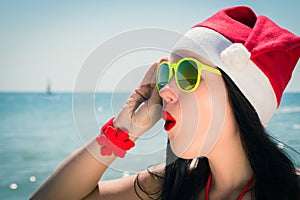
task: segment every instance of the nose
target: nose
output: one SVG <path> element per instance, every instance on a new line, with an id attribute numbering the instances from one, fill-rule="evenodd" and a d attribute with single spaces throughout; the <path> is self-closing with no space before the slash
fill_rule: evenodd
<path id="1" fill-rule="evenodd" d="M 178 100 L 179 89 L 176 85 L 174 78 L 172 79 L 171 79 L 169 83 L 162 88 L 159 93 L 159 94 L 163 100 L 167 103 L 176 103 Z"/>

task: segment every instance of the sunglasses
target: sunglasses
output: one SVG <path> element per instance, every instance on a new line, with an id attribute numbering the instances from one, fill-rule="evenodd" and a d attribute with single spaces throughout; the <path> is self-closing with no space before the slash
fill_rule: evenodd
<path id="1" fill-rule="evenodd" d="M 193 58 L 184 58 L 175 63 L 170 63 L 166 61 L 161 62 L 158 67 L 157 69 L 156 78 L 156 85 L 159 92 L 168 82 L 169 82 L 173 75 L 173 70 L 174 68 L 175 76 L 175 80 L 178 87 L 181 91 L 186 92 L 191 92 L 195 90 L 199 85 L 201 78 L 201 71 L 204 70 L 217 74 L 221 76 L 221 72 L 218 69 L 205 65 L 197 60 Z"/>

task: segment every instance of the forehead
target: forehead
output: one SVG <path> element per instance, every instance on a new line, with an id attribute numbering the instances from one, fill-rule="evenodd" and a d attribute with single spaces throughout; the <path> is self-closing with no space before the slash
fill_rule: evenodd
<path id="1" fill-rule="evenodd" d="M 203 57 L 193 52 L 186 50 L 179 50 L 172 52 L 170 58 L 170 62 L 173 63 L 177 63 L 180 59 L 189 57 L 190 58 L 194 58 L 201 62 L 202 63 L 212 67 L 213 67 L 217 66 L 215 65 L 214 64 Z"/>

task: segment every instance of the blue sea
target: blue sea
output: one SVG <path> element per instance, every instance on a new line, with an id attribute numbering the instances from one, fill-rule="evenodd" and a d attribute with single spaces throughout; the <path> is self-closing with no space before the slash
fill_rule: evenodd
<path id="1" fill-rule="evenodd" d="M 42 93 L 0 93 L 0 163 L 0 199 L 27 199 L 64 159 L 74 151 L 85 144 L 92 138 L 98 134 L 101 125 L 113 116 L 117 114 L 129 94 L 127 93 L 97 93 L 96 95 L 86 94 L 79 94 L 73 98 L 72 93 L 56 93 L 49 95 Z M 121 160 L 117 160 L 112 167 L 107 170 L 102 179 L 110 179 L 125 176 L 155 164 L 161 163 L 164 159 L 165 145 L 167 140 L 166 135 L 162 129 L 164 123 L 160 120 L 157 125 L 138 141 L 135 148 L 129 152 L 128 158 Z M 300 164 L 300 156 L 297 152 L 300 152 L 300 93 L 285 93 L 280 106 L 267 128 L 271 135 L 279 140 L 278 146 L 284 149 L 290 156 L 298 167 Z"/>

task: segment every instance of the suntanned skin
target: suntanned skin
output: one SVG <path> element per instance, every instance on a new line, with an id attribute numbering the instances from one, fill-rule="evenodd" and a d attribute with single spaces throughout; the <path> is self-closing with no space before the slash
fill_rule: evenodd
<path id="1" fill-rule="evenodd" d="M 66 159 L 32 196 L 31 199 L 107 199 L 111 200 L 116 199 L 126 199 L 134 200 L 139 198 L 136 194 L 134 187 L 134 182 L 137 175 L 133 175 L 125 178 L 107 181 L 99 181 L 107 168 L 116 158 L 113 156 L 102 156 L 99 152 L 99 146 L 94 138 L 88 145 L 79 149 Z M 209 164 L 213 175 L 209 198 L 212 199 L 236 199 L 253 174 L 241 143 L 237 125 L 234 118 L 228 101 L 226 101 L 226 109 L 225 124 L 221 131 L 220 136 L 210 151 L 205 155 L 209 160 Z M 195 108 L 202 112 L 210 112 L 210 109 L 202 109 L 202 103 L 209 102 L 210 94 L 209 87 L 210 81 L 223 85 L 222 78 L 209 72 L 203 72 L 203 79 L 198 88 L 188 96 L 182 94 L 176 85 L 175 81 L 171 79 L 170 83 L 160 91 L 159 95 L 163 100 L 163 109 L 168 109 L 178 121 L 176 122 L 180 124 L 179 116 L 184 117 L 189 113 L 182 112 L 183 106 L 186 105 L 185 101 L 199 105 Z M 161 186 L 160 181 L 154 180 L 148 172 L 140 172 L 139 181 L 144 188 L 150 193 L 158 191 Z M 184 153 L 178 148 L 175 151 L 184 158 L 198 157 L 200 152 L 196 147 L 201 141 L 192 141 L 188 149 Z M 206 61 L 190 52 L 182 52 L 185 57 L 191 56 L 208 65 L 214 67 L 212 64 Z M 145 76 L 152 76 L 156 70 L 157 64 L 155 62 Z M 151 91 L 137 90 L 141 93 L 158 93 L 153 87 Z M 246 193 L 243 199 L 251 199 L 251 190 Z M 169 131 L 167 135 L 173 134 L 180 136 L 181 132 L 174 133 L 175 128 Z M 137 188 L 139 195 L 145 199 L 148 199 L 146 195 Z M 139 135 L 132 134 L 131 139 L 135 142 Z M 173 56 L 170 62 L 177 62 L 179 58 Z M 158 167 L 153 171 L 162 172 L 163 167 Z M 151 94 L 150 101 L 155 97 L 157 102 L 157 94 Z M 204 190 L 200 194 L 199 199 L 204 199 Z M 195 131 L 196 137 L 202 137 L 198 135 L 203 133 Z M 177 148 L 176 136 L 173 145 Z M 188 125 L 183 123 L 182 128 Z M 208 115 L 210 113 L 203 113 Z"/>
<path id="2" fill-rule="evenodd" d="M 110 181 L 99 181 L 107 168 L 116 158 L 115 156 L 102 156 L 100 153 L 100 147 L 94 138 L 89 144 L 79 149 L 67 158 L 51 175 L 30 198 L 33 199 L 115 199 L 139 199 L 134 190 L 134 181 L 137 175 L 133 175 L 122 179 Z M 147 127 L 156 116 L 150 119 L 148 116 L 156 114 L 157 116 L 157 106 L 153 109 L 150 110 L 151 106 L 157 104 L 161 104 L 161 99 L 155 87 L 155 74 L 158 63 L 154 63 L 145 75 L 140 85 L 132 94 L 126 103 L 124 107 L 123 115 L 119 113 L 118 117 L 125 118 L 128 111 L 132 119 L 142 127 Z M 144 186 L 148 188 L 155 187 L 153 183 L 149 184 L 152 178 L 145 172 L 140 175 L 139 179 Z M 119 127 L 125 128 L 128 130 L 138 130 L 126 126 L 127 120 L 124 124 L 121 120 L 114 120 L 114 127 L 118 128 Z M 130 138 L 133 142 L 138 138 L 141 130 L 130 132 Z"/>

